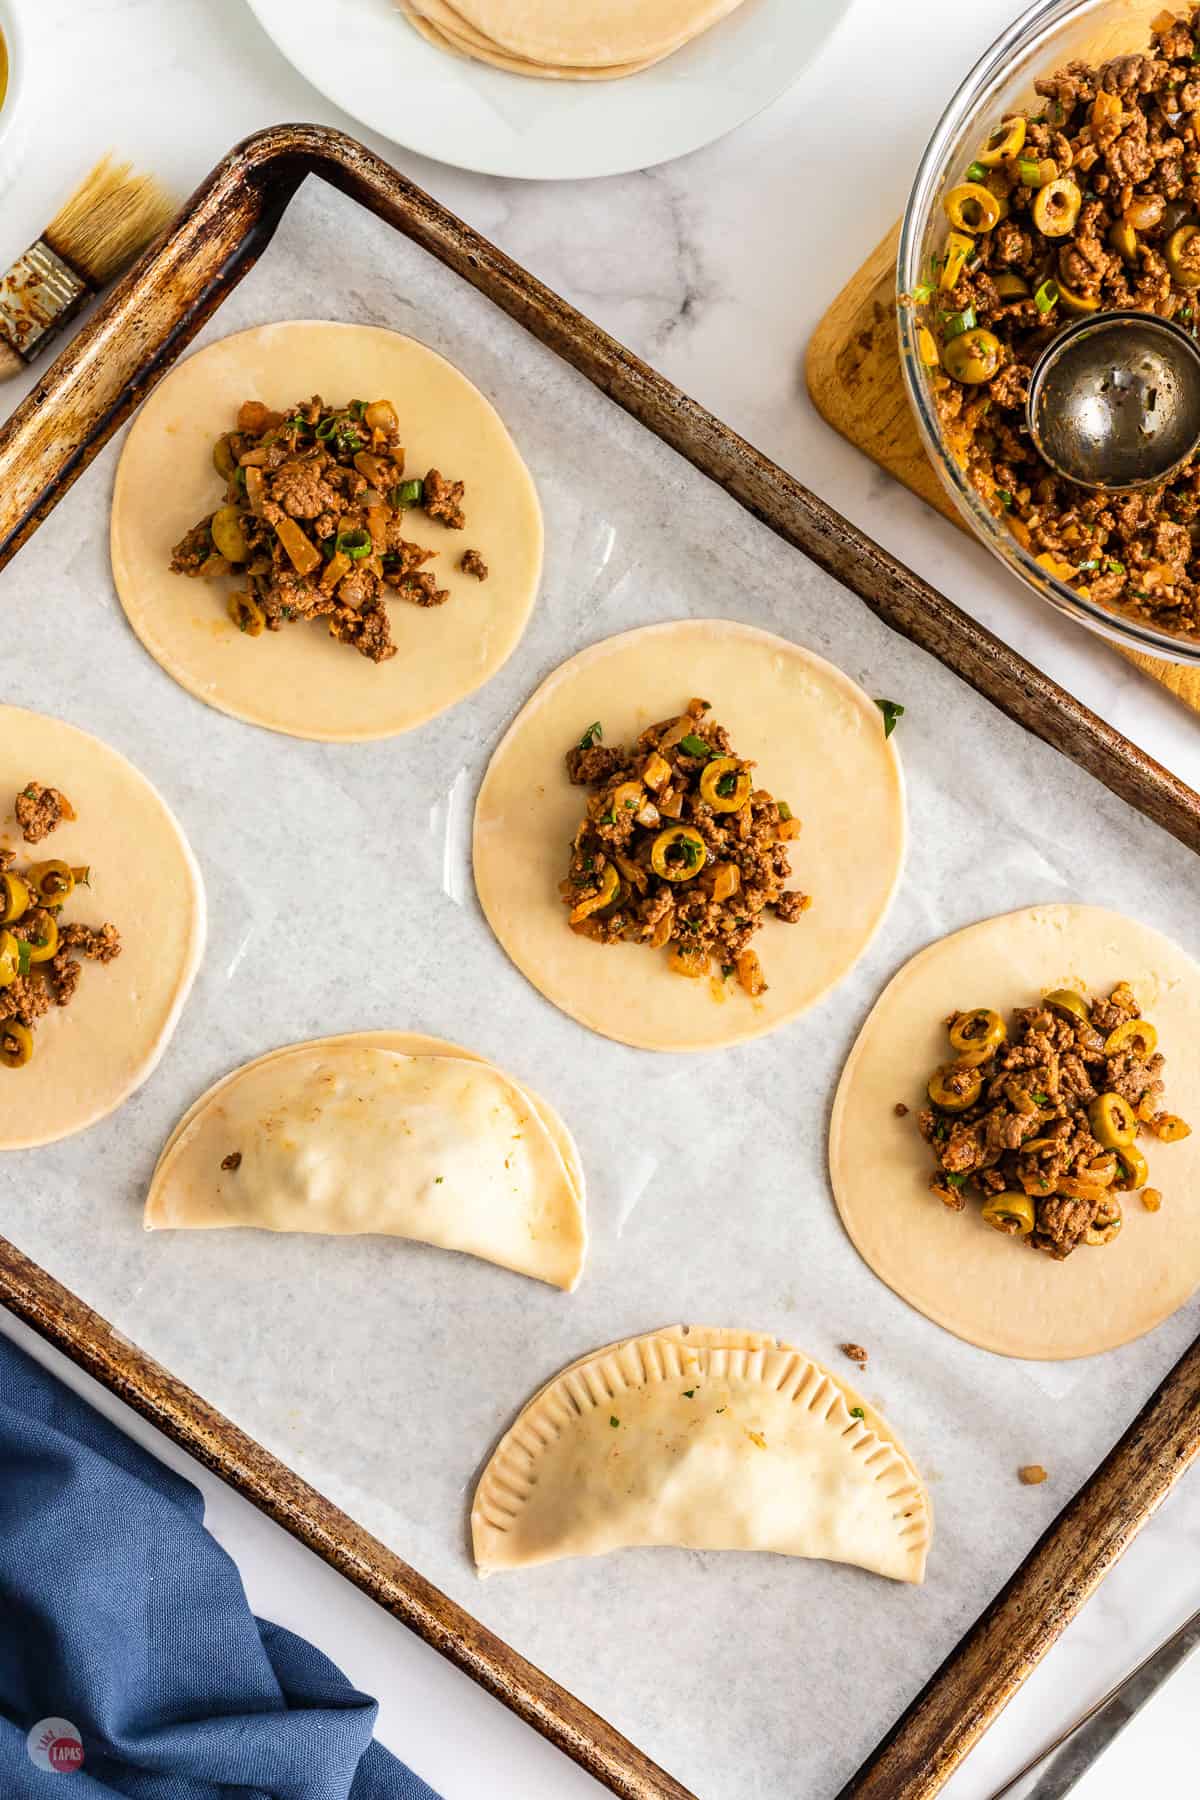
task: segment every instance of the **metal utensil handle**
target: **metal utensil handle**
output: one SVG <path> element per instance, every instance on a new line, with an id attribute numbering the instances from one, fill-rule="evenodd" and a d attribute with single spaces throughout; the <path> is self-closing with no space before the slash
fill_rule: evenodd
<path id="1" fill-rule="evenodd" d="M 1057 1756 L 1028 1800 L 1061 1800 L 1164 1682 L 1200 1644 L 1200 1608 L 1170 1636 L 1070 1726 L 991 1795 L 989 1800 L 1003 1800 L 1022 1780 L 1061 1748 L 1068 1747 L 1062 1756 Z"/>

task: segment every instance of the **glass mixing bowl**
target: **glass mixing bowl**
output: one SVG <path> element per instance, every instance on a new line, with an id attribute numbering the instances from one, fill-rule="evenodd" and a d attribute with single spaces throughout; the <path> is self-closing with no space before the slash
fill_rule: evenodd
<path id="1" fill-rule="evenodd" d="M 1164 0 L 1037 0 L 993 44 L 963 82 L 939 121 L 920 165 L 903 220 L 897 268 L 897 301 L 901 361 L 906 384 L 928 455 L 962 516 L 990 549 L 1044 599 L 1097 632 L 1128 647 L 1176 662 L 1200 664 L 1200 636 L 1169 632 L 1104 608 L 1046 571 L 982 501 L 946 445 L 937 416 L 931 384 L 932 371 L 922 362 L 917 341 L 922 309 L 911 301 L 934 252 L 942 250 L 947 226 L 942 200 L 945 189 L 963 180 L 984 139 L 1006 112 L 1018 109 L 1040 110 L 1033 83 L 1076 59 L 1095 64 L 1121 54 L 1145 51 L 1150 39 L 1150 21 L 1164 10 Z"/>

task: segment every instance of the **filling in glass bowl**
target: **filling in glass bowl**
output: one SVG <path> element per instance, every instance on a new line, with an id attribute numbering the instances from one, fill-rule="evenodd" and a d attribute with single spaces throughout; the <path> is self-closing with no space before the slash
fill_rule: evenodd
<path id="1" fill-rule="evenodd" d="M 1078 60 L 1035 82 L 1038 109 L 1013 110 L 995 121 L 961 180 L 944 194 L 947 232 L 912 300 L 920 309 L 919 351 L 931 374 L 938 417 L 949 450 L 985 503 L 1046 570 L 1082 597 L 1165 630 L 1200 634 L 1200 457 L 1158 487 L 1119 495 L 1091 492 L 1058 475 L 1038 455 L 1027 428 L 1025 406 L 1031 369 L 1055 333 L 1081 316 L 1114 309 L 1153 312 L 1200 336 L 1200 7 L 1181 15 L 1157 14 L 1145 52 L 1118 56 L 1095 66 Z"/>

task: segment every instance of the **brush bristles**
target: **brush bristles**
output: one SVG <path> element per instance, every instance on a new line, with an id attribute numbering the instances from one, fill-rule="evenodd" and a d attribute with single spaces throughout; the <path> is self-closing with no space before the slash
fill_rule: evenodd
<path id="1" fill-rule="evenodd" d="M 42 238 L 95 288 L 100 288 L 127 266 L 172 216 L 174 205 L 154 177 L 133 172 L 132 163 L 115 164 L 107 154 L 78 186 L 46 230 Z"/>

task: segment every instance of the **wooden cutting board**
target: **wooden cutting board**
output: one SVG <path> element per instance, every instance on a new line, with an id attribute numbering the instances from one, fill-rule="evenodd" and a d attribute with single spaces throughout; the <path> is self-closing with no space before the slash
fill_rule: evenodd
<path id="1" fill-rule="evenodd" d="M 808 390 L 819 413 L 834 429 L 966 533 L 968 529 L 924 451 L 904 387 L 898 348 L 895 297 L 895 270 L 899 233 L 897 225 L 847 284 L 817 326 L 808 349 L 806 367 Z M 1200 669 L 1171 663 L 1123 649 L 1121 653 L 1194 709 L 1200 712 Z"/>

